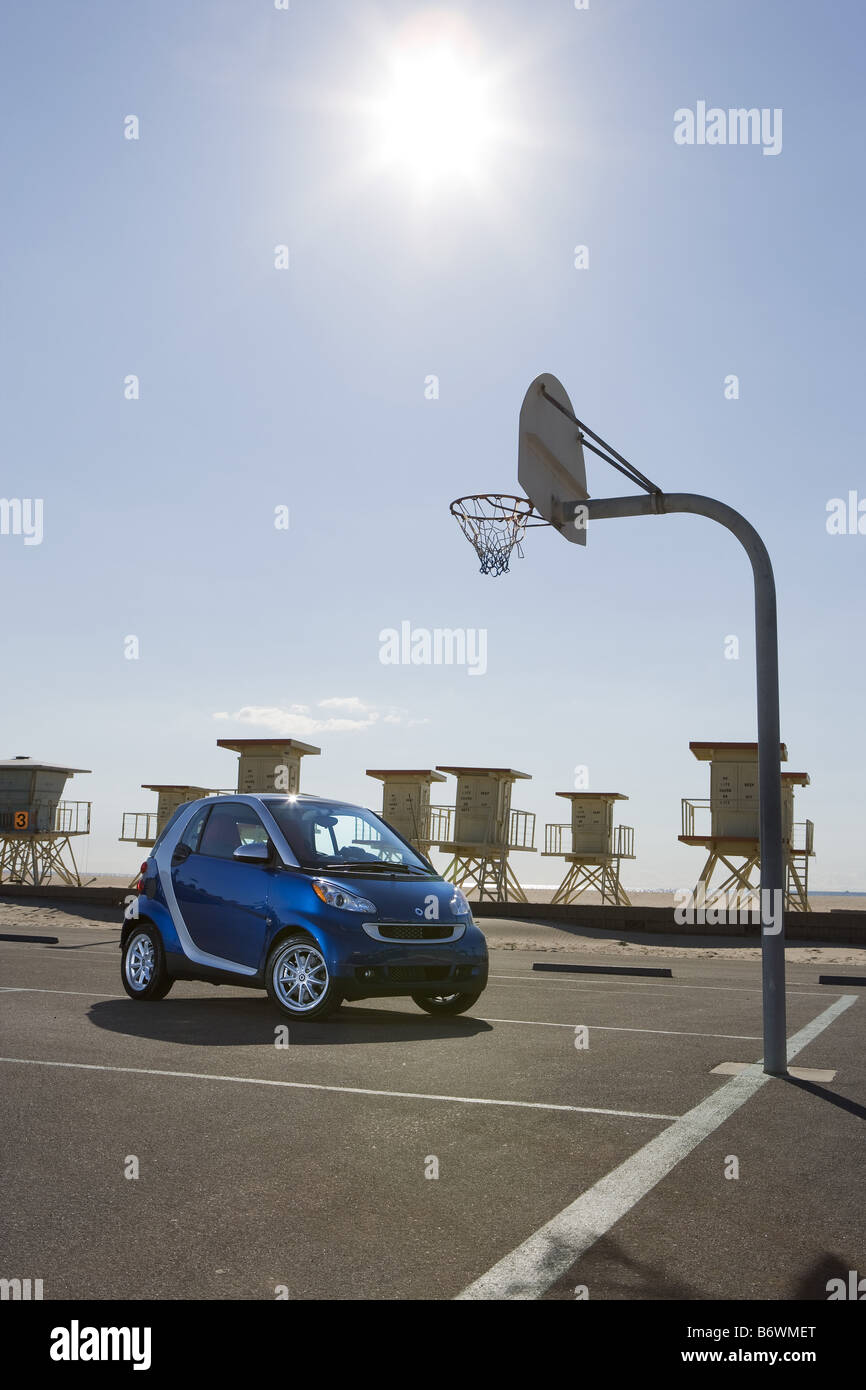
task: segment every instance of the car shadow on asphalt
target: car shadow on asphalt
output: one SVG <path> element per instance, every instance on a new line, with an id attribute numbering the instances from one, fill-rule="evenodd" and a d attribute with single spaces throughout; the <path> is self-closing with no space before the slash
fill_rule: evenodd
<path id="1" fill-rule="evenodd" d="M 762 1297 L 790 1301 L 827 1301 L 830 1279 L 841 1280 L 845 1289 L 851 1284 L 852 1258 L 826 1253 L 796 1275 L 791 1271 L 792 1286 L 787 1293 L 777 1289 L 764 1295 L 749 1288 L 735 1291 L 718 1287 L 720 1281 L 710 1263 L 705 1284 L 689 1281 L 683 1275 L 650 1260 L 641 1260 L 626 1251 L 621 1242 L 610 1234 L 598 1240 L 589 1252 L 570 1269 L 567 1274 L 554 1283 L 544 1296 L 546 1300 L 571 1300 L 582 1297 L 610 1300 L 671 1301 L 701 1302 L 729 1298 L 751 1301 Z M 695 1314 L 694 1325 L 701 1326 L 701 1317 Z"/>
<path id="2" fill-rule="evenodd" d="M 125 1000 L 105 1000 L 90 1006 L 87 1017 L 93 1025 L 114 1033 L 189 1046 L 274 1046 L 278 1027 L 288 1028 L 288 1046 L 344 1046 L 358 1044 L 460 1040 L 493 1030 L 485 1020 L 465 1015 L 455 1017 L 433 1018 L 412 1006 L 411 1011 L 362 1007 L 348 1003 L 323 1021 L 295 1019 L 281 1015 L 266 998 L 254 996 L 250 998 L 190 998 L 152 1002 Z"/>
<path id="3" fill-rule="evenodd" d="M 567 1274 L 557 1279 L 544 1296 L 547 1301 L 569 1300 L 591 1298 L 610 1300 L 696 1301 L 713 1296 L 701 1291 L 697 1286 L 671 1270 L 648 1260 L 641 1260 L 626 1251 L 618 1239 L 607 1234 L 594 1243 L 590 1252 L 575 1263 Z"/>
<path id="4" fill-rule="evenodd" d="M 811 1267 L 802 1273 L 794 1290 L 789 1296 L 792 1301 L 829 1301 L 830 1292 L 834 1293 L 836 1299 L 859 1298 L 858 1289 L 850 1291 L 852 1271 L 855 1269 L 854 1256 L 841 1256 L 828 1251 L 816 1260 Z M 831 1290 L 831 1281 L 836 1281 L 836 1288 Z M 856 1286 L 859 1277 L 855 1275 L 853 1281 Z"/>

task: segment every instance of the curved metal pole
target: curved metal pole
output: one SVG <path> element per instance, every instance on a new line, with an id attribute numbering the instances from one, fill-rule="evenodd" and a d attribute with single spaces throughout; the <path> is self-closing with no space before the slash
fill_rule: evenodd
<path id="1" fill-rule="evenodd" d="M 787 1074 L 784 905 L 785 867 L 782 839 L 782 818 L 777 618 L 774 575 L 769 555 L 760 535 L 740 513 L 715 499 L 687 493 L 665 493 L 589 500 L 574 505 L 584 508 L 587 520 L 672 513 L 693 513 L 721 523 L 738 538 L 750 558 L 754 578 L 759 784 L 759 832 L 760 836 L 764 1071 L 774 1076 Z"/>

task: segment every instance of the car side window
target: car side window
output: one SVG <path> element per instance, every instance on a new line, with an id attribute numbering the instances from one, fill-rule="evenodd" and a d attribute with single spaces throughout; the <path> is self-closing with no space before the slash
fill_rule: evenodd
<path id="1" fill-rule="evenodd" d="M 267 831 L 255 811 L 250 807 L 236 803 L 228 805 L 216 805 L 211 810 L 199 848 L 200 854 L 223 858 L 232 858 L 236 849 L 241 845 L 256 843 L 270 843 Z"/>
<path id="2" fill-rule="evenodd" d="M 184 846 L 191 852 L 196 852 L 203 825 L 211 808 L 206 805 L 198 811 L 189 822 L 178 843 Z"/>
<path id="3" fill-rule="evenodd" d="M 262 843 L 266 845 L 270 843 L 268 832 L 256 813 L 247 808 L 248 814 L 239 816 L 238 825 L 241 844 Z"/>

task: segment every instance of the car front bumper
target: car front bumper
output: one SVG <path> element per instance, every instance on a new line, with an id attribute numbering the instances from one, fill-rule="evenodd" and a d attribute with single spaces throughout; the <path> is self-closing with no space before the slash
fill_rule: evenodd
<path id="1" fill-rule="evenodd" d="M 365 934 L 330 962 L 331 972 L 337 988 L 347 998 L 399 996 L 417 993 L 479 993 L 486 987 L 488 975 L 488 957 L 485 938 L 471 922 L 457 941 L 440 942 L 376 941 Z"/>

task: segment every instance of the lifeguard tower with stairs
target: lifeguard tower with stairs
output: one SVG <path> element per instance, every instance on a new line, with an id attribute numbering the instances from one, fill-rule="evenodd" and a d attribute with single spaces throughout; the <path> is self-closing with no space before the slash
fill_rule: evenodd
<path id="1" fill-rule="evenodd" d="M 708 855 L 695 889 L 695 897 L 710 905 L 730 895 L 736 907 L 759 901 L 760 879 L 759 802 L 758 789 L 758 747 L 756 743 L 692 742 L 688 746 L 698 760 L 710 763 L 710 795 L 709 799 L 683 798 L 680 842 L 705 849 Z M 785 907 L 789 910 L 811 911 L 808 895 L 809 859 L 814 856 L 814 827 L 812 821 L 794 822 L 794 788 L 809 785 L 810 779 L 806 772 L 781 772 L 782 790 L 783 845 L 786 868 Z M 711 882 L 718 869 L 725 875 L 714 887 Z M 788 756 L 786 745 L 780 744 L 781 760 L 786 763 Z"/>
<path id="2" fill-rule="evenodd" d="M 438 766 L 437 771 L 455 776 L 457 784 L 454 806 L 430 806 L 430 844 L 452 857 L 442 876 L 482 900 L 527 902 L 526 896 L 509 863 L 510 851 L 534 852 L 535 814 L 513 808 L 511 804 L 512 788 L 516 780 L 530 780 L 530 775 L 508 768 Z"/>
<path id="3" fill-rule="evenodd" d="M 18 756 L 0 763 L 0 882 L 26 884 L 37 886 L 48 884 L 55 878 L 67 885 L 81 887 L 82 883 L 73 849 L 73 839 L 90 833 L 91 802 L 63 800 L 66 782 L 73 775 L 86 774 L 89 770 L 40 762 L 27 756 Z"/>
<path id="4" fill-rule="evenodd" d="M 589 890 L 599 891 L 603 905 L 632 906 L 620 879 L 621 860 L 634 858 L 634 829 L 629 826 L 613 824 L 615 802 L 629 798 L 620 793 L 576 791 L 555 793 L 571 803 L 571 819 L 569 823 L 548 823 L 545 827 L 545 846 L 542 857 L 564 857 L 569 867 L 551 900 L 552 904 L 572 904 Z"/>

